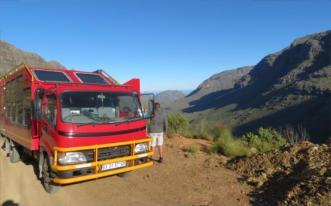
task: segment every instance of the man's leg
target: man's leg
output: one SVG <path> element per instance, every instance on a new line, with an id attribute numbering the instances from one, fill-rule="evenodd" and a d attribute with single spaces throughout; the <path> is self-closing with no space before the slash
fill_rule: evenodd
<path id="1" fill-rule="evenodd" d="M 152 145 L 152 149 L 154 153 L 152 157 L 154 157 L 156 152 L 156 147 L 153 147 Z"/>
<path id="2" fill-rule="evenodd" d="M 163 145 L 159 145 L 158 147 L 159 153 L 160 158 L 163 158 Z"/>
<path id="3" fill-rule="evenodd" d="M 159 133 L 158 136 L 158 143 L 159 157 L 160 157 L 159 162 L 162 162 L 163 160 L 163 133 Z"/>
<path id="4" fill-rule="evenodd" d="M 155 133 L 150 133 L 151 141 L 151 146 L 153 150 L 154 154 L 153 156 L 155 156 L 156 152 L 157 138 Z"/>

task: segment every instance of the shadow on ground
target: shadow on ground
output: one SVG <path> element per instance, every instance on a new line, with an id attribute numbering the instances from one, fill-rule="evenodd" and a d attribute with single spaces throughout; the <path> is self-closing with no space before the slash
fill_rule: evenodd
<path id="1" fill-rule="evenodd" d="M 19 204 L 14 202 L 15 201 L 9 200 L 6 201 L 1 204 L 1 206 L 19 206 Z"/>

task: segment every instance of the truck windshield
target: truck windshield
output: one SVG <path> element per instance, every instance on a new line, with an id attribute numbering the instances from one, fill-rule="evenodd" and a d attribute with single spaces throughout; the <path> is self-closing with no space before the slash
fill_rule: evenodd
<path id="1" fill-rule="evenodd" d="M 92 123 L 90 124 L 99 123 L 107 123 L 128 121 L 133 119 L 142 118 L 142 112 L 141 107 L 136 94 L 128 93 L 99 92 L 91 91 L 85 91 L 83 92 L 66 92 L 61 95 L 61 117 L 64 122 L 81 124 Z"/>

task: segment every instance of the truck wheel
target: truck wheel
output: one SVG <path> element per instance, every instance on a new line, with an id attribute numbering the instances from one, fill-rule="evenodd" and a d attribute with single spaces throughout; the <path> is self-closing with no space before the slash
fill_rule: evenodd
<path id="1" fill-rule="evenodd" d="M 53 193 L 57 192 L 60 188 L 60 186 L 56 185 L 52 182 L 51 171 L 50 165 L 49 163 L 49 159 L 47 158 L 45 158 L 43 162 L 42 173 L 42 182 L 45 189 L 47 193 Z"/>
<path id="2" fill-rule="evenodd" d="M 12 163 L 16 163 L 20 161 L 21 160 L 21 156 L 19 152 L 17 147 L 13 147 L 11 150 L 10 155 L 10 162 Z"/>

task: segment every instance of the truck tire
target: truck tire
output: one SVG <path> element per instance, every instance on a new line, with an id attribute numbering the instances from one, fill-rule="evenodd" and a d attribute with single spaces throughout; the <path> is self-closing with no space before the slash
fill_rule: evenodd
<path id="1" fill-rule="evenodd" d="M 42 182 L 44 187 L 46 191 L 46 192 L 51 193 L 56 193 L 60 188 L 60 186 L 56 185 L 52 182 L 51 170 L 50 166 L 49 159 L 46 157 L 43 162 L 42 171 Z"/>
<path id="2" fill-rule="evenodd" d="M 11 150 L 9 157 L 10 158 L 10 162 L 12 163 L 16 163 L 20 161 L 21 159 L 21 157 L 20 152 L 19 152 L 17 147 L 12 147 Z"/>

